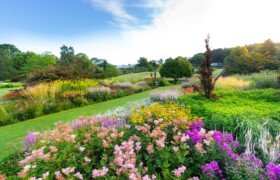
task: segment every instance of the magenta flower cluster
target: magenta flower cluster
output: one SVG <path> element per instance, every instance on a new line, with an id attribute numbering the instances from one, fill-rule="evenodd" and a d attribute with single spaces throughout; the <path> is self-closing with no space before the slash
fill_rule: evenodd
<path id="1" fill-rule="evenodd" d="M 216 171 L 221 178 L 222 176 L 222 171 L 219 167 L 217 162 L 215 161 L 214 161 L 210 162 L 211 163 L 205 165 L 201 167 L 202 172 L 205 174 L 207 174 L 207 173 L 213 178 L 215 177 L 215 173 Z"/>
<path id="2" fill-rule="evenodd" d="M 234 141 L 232 134 L 221 133 L 220 131 L 214 131 L 213 139 L 222 150 L 227 152 L 228 156 L 233 159 L 236 160 L 238 156 L 237 154 L 233 152 L 233 148 L 234 150 L 238 145 L 239 147 L 239 143 L 238 141 Z"/>
<path id="3" fill-rule="evenodd" d="M 266 174 L 269 178 L 271 180 L 275 180 L 280 179 L 280 165 L 277 165 L 272 162 L 268 163 L 266 166 L 266 170 L 267 170 Z"/>

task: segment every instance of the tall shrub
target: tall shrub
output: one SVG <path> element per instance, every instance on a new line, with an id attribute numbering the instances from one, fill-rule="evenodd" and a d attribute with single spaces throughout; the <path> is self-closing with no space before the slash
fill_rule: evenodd
<path id="1" fill-rule="evenodd" d="M 209 34 L 205 40 L 206 48 L 206 52 L 204 53 L 205 59 L 201 64 L 200 67 L 200 71 L 199 69 L 200 74 L 199 78 L 201 83 L 201 88 L 205 97 L 207 98 L 211 98 L 212 92 L 214 89 L 216 80 L 220 77 L 219 76 L 215 78 L 214 78 L 213 74 L 213 70 L 211 67 L 212 59 L 212 55 L 211 51 L 209 47 L 209 41 L 210 37 Z"/>

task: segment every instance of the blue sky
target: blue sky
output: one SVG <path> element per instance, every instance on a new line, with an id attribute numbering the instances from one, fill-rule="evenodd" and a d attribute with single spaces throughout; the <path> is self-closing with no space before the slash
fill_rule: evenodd
<path id="1" fill-rule="evenodd" d="M 0 44 L 5 43 L 13 44 L 23 51 L 32 51 L 39 53 L 50 51 L 58 56 L 62 45 L 73 46 L 76 53 L 82 52 L 88 54 L 89 58 L 96 57 L 105 59 L 114 64 L 121 64 L 136 63 L 138 58 L 142 56 L 152 59 L 156 59 L 180 56 L 185 56 L 189 57 L 198 52 L 204 51 L 204 39 L 209 32 L 211 38 L 210 43 L 212 48 L 221 48 L 260 42 L 270 38 L 274 41 L 280 42 L 280 27 L 278 23 L 278 8 L 280 4 L 279 0 L 229 0 L 225 1 L 219 0 L 0 0 Z"/>

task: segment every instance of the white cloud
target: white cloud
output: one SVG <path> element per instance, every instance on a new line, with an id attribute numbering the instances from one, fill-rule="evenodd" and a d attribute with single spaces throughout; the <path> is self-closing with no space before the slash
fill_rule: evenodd
<path id="1" fill-rule="evenodd" d="M 122 1 L 120 0 L 90 0 L 92 4 L 96 9 L 105 11 L 111 14 L 116 22 L 123 27 L 126 27 L 128 24 L 134 22 L 132 21 L 137 21 L 137 18 L 129 14 L 126 10 Z"/>

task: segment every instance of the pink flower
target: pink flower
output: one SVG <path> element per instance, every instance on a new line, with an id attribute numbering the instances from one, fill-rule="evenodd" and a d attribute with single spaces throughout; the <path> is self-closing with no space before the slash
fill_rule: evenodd
<path id="1" fill-rule="evenodd" d="M 137 152 L 139 152 L 141 148 L 141 142 L 137 142 L 136 144 L 136 148 Z"/>
<path id="2" fill-rule="evenodd" d="M 149 154 L 152 154 L 154 150 L 153 151 L 153 146 L 154 145 L 150 144 L 147 146 L 147 150 Z"/>
<path id="3" fill-rule="evenodd" d="M 183 135 L 180 140 L 182 143 L 183 143 L 190 138 L 188 137 L 190 136 Z"/>
<path id="4" fill-rule="evenodd" d="M 90 160 L 86 155 L 84 158 L 85 162 L 91 162 L 91 158 Z"/>
<path id="5" fill-rule="evenodd" d="M 78 172 L 75 174 L 74 175 L 74 176 L 81 180 L 83 180 L 83 176 Z"/>
<path id="6" fill-rule="evenodd" d="M 143 167 L 143 162 L 139 163 L 140 168 L 142 165 Z"/>
<path id="7" fill-rule="evenodd" d="M 202 153 L 206 153 L 206 151 L 204 151 L 203 146 L 203 144 L 201 143 L 197 143 L 195 146 L 197 151 L 201 153 L 202 155 Z"/>
<path id="8" fill-rule="evenodd" d="M 79 149 L 82 153 L 85 149 L 84 147 L 79 147 Z"/>
<path id="9" fill-rule="evenodd" d="M 157 125 L 159 124 L 159 121 L 158 120 L 154 120 L 154 124 Z"/>
<path id="10" fill-rule="evenodd" d="M 156 178 L 156 177 L 153 173 L 152 178 L 152 180 L 155 180 Z"/>
<path id="11" fill-rule="evenodd" d="M 109 145 L 104 139 L 102 144 L 104 148 L 107 148 Z"/>
<path id="12" fill-rule="evenodd" d="M 210 141 L 207 141 L 205 138 L 203 142 L 208 146 L 210 145 Z"/>
<path id="13" fill-rule="evenodd" d="M 109 171 L 107 167 L 103 167 L 102 170 L 94 169 L 92 172 L 92 176 L 93 178 L 98 177 L 102 177 L 106 175 L 108 171 Z"/>
<path id="14" fill-rule="evenodd" d="M 69 166 L 68 168 L 62 169 L 62 171 L 65 175 L 69 175 L 71 173 L 75 171 L 75 167 L 71 167 L 71 169 Z"/>
<path id="15" fill-rule="evenodd" d="M 178 148 L 180 147 L 176 146 L 172 148 L 174 149 L 173 150 L 176 152 L 180 149 Z"/>
<path id="16" fill-rule="evenodd" d="M 181 166 L 180 168 L 174 170 L 173 173 L 174 173 L 176 177 L 180 177 L 182 173 L 184 173 L 186 169 L 186 167 L 185 166 Z"/>
<path id="17" fill-rule="evenodd" d="M 49 175 L 49 171 L 47 171 L 47 172 L 43 174 L 43 179 L 46 179 Z"/>
<path id="18" fill-rule="evenodd" d="M 57 151 L 58 150 L 55 146 L 51 146 L 49 147 L 51 152 L 53 153 Z"/>
<path id="19" fill-rule="evenodd" d="M 146 175 L 141 179 L 144 180 L 151 180 L 148 175 Z"/>
<path id="20" fill-rule="evenodd" d="M 137 180 L 137 178 L 135 174 L 133 173 L 132 172 L 129 176 L 129 179 L 132 180 Z"/>

